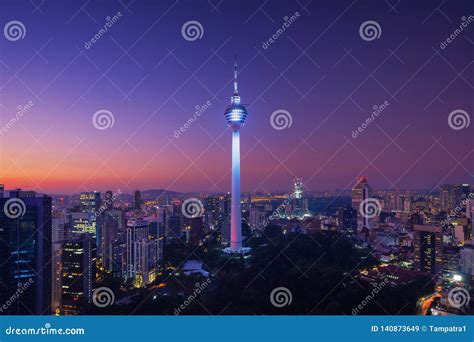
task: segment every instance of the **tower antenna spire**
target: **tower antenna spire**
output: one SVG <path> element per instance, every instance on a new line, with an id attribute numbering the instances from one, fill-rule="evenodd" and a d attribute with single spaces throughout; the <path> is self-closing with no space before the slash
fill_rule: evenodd
<path id="1" fill-rule="evenodd" d="M 234 95 L 238 95 L 237 71 L 237 55 L 235 55 L 234 66 Z"/>

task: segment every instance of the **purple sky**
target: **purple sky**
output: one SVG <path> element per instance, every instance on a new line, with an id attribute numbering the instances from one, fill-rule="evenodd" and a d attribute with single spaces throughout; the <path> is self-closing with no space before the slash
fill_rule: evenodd
<path id="1" fill-rule="evenodd" d="M 450 1 L 439 6 L 439 1 L 396 2 L 374 1 L 209 1 L 135 1 L 125 8 L 125 1 L 47 1 L 39 5 L 26 1 L 2 0 L 1 27 L 13 20 L 21 21 L 26 29 L 25 38 L 14 41 L 0 35 L 0 117 L 3 130 L 0 136 L 0 180 L 8 187 L 20 187 L 55 193 L 115 189 L 130 192 L 135 189 L 165 188 L 178 191 L 230 191 L 231 132 L 227 128 L 222 112 L 230 100 L 234 53 L 239 55 L 239 94 L 248 106 L 249 115 L 241 133 L 242 185 L 244 191 L 288 190 L 294 177 L 301 177 L 308 191 L 352 187 L 358 174 L 367 175 L 373 188 L 433 188 L 442 183 L 474 183 L 473 123 L 460 130 L 451 129 L 447 118 L 453 110 L 465 110 L 469 119 L 473 116 L 474 56 L 474 20 L 442 50 L 439 45 L 460 27 L 463 17 L 473 13 L 472 1 Z M 114 118 L 114 126 L 100 131 L 92 123 L 93 114 L 102 108 L 110 111 Z M 280 109 L 289 111 L 292 121 L 291 127 L 277 131 L 270 123 L 272 113 Z M 190 42 L 182 37 L 182 25 L 191 20 L 199 22 L 203 29 L 201 38 Z M 377 22 L 381 29 L 379 38 L 367 42 L 359 34 L 360 25 L 368 20 Z M 177 138 L 173 135 L 193 114 L 196 105 L 204 105 L 208 100 L 212 105 Z M 352 133 L 370 116 L 374 105 L 381 106 L 386 100 L 389 104 L 367 128 L 354 139 Z M 84 45 L 106 24 L 106 18 L 120 11 L 123 15 L 87 50 Z M 265 50 L 263 45 L 296 11 L 300 14 Z M 12 125 L 18 105 L 34 104 Z"/>

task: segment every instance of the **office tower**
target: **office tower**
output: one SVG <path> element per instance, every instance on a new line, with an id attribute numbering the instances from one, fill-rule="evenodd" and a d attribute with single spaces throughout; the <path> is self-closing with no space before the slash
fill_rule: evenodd
<path id="1" fill-rule="evenodd" d="M 217 197 L 213 196 L 211 197 L 207 197 L 204 201 L 204 211 L 207 217 L 208 224 L 210 229 L 214 230 L 216 226 L 217 227 L 219 220 L 219 200 Z"/>
<path id="2" fill-rule="evenodd" d="M 264 230 L 265 226 L 264 227 L 265 221 L 265 213 L 262 208 L 263 207 L 256 206 L 252 208 L 251 208 L 249 212 L 249 224 L 251 229 L 256 230 Z"/>
<path id="3" fill-rule="evenodd" d="M 100 192 L 99 192 L 93 191 L 95 192 L 82 192 L 80 195 L 80 204 L 81 212 L 83 212 L 94 213 L 99 211 L 101 204 L 101 199 Z"/>
<path id="4" fill-rule="evenodd" d="M 357 210 L 353 209 L 349 204 L 347 207 L 343 208 L 339 208 L 337 213 L 338 215 L 338 224 L 339 230 L 344 231 L 346 231 L 352 234 L 356 234 L 357 232 Z"/>
<path id="5" fill-rule="evenodd" d="M 460 272 L 466 277 L 468 281 L 472 283 L 474 280 L 474 242 L 470 241 L 471 242 L 468 242 L 461 248 L 460 253 Z"/>
<path id="6" fill-rule="evenodd" d="M 356 184 L 352 190 L 352 208 L 358 212 L 358 226 L 359 230 L 363 228 L 370 228 L 369 219 L 366 214 L 365 216 L 360 213 L 360 206 L 363 201 L 369 199 L 371 196 L 371 188 L 368 183 L 367 177 L 361 176 L 356 177 Z"/>
<path id="7" fill-rule="evenodd" d="M 150 226 L 148 221 L 137 219 L 132 219 L 127 221 L 127 271 L 126 278 L 131 279 L 136 287 L 141 287 L 155 281 L 158 270 L 158 266 L 162 252 L 162 248 L 160 249 L 161 238 L 150 235 Z"/>
<path id="8" fill-rule="evenodd" d="M 174 239 L 178 239 L 178 240 L 182 238 L 181 217 L 180 215 L 169 215 L 171 216 L 167 216 L 165 224 L 165 236 L 167 240 L 171 241 Z"/>
<path id="9" fill-rule="evenodd" d="M 231 105 L 226 108 L 224 115 L 228 124 L 232 129 L 232 162 L 231 211 L 231 232 L 230 247 L 225 251 L 231 253 L 239 253 L 244 251 L 242 248 L 242 237 L 240 191 L 240 129 L 244 124 L 248 113 L 246 108 L 242 103 L 238 93 L 237 72 L 237 62 L 235 62 L 234 69 L 234 92 L 231 98 Z"/>
<path id="10" fill-rule="evenodd" d="M 455 184 L 452 186 L 453 192 L 453 202 L 454 208 L 465 208 L 465 201 L 467 200 L 470 193 L 470 188 L 469 184 Z"/>
<path id="11" fill-rule="evenodd" d="M 52 264 L 52 311 L 57 312 L 60 308 L 61 295 L 62 291 L 61 285 L 62 283 L 62 265 L 61 261 L 62 245 L 65 235 L 64 236 L 65 218 L 63 213 L 54 213 L 52 220 L 52 253 L 53 257 Z"/>
<path id="12" fill-rule="evenodd" d="M 438 274 L 442 269 L 443 250 L 442 247 L 442 228 L 438 226 L 420 225 L 414 225 L 414 265 L 417 270 L 434 274 Z"/>
<path id="13" fill-rule="evenodd" d="M 7 197 L 0 198 L 0 249 L 0 303 L 6 303 L 16 292 L 18 288 L 30 283 L 25 291 L 4 310 L 2 314 L 18 314 L 31 315 L 51 314 L 52 268 L 51 264 L 52 254 L 51 240 L 52 234 L 51 211 L 52 213 L 52 197 L 45 196 L 37 197 L 35 192 L 29 191 L 14 190 L 9 192 Z"/>
<path id="14" fill-rule="evenodd" d="M 101 202 L 101 196 L 100 192 L 94 191 L 92 192 L 82 192 L 80 196 L 80 207 L 82 213 L 87 213 L 89 217 L 90 224 L 91 224 L 90 230 L 85 233 L 93 233 L 96 238 L 96 245 L 100 254 L 101 240 L 101 232 L 98 228 L 100 225 L 100 216 L 97 216 L 100 214 Z"/>
<path id="15" fill-rule="evenodd" d="M 4 185 L 2 184 L 0 184 L 0 198 L 3 198 L 4 196 Z"/>
<path id="16" fill-rule="evenodd" d="M 473 239 L 474 239 L 474 200 L 471 195 L 471 199 L 469 199 L 466 203 L 466 216 L 470 221 L 471 226 L 470 233 L 470 238 Z"/>
<path id="17" fill-rule="evenodd" d="M 112 210 L 113 208 L 114 203 L 113 192 L 109 190 L 110 191 L 106 191 L 105 196 L 105 202 L 106 210 Z"/>
<path id="18" fill-rule="evenodd" d="M 91 234 L 84 233 L 76 236 L 63 242 L 62 247 L 62 287 L 61 310 L 61 315 L 74 315 L 82 313 L 90 305 L 92 298 L 92 294 L 95 288 L 96 274 L 96 248 L 95 237 Z"/>
<path id="19" fill-rule="evenodd" d="M 141 192 L 138 190 L 136 190 L 134 194 L 134 207 L 136 210 L 140 210 L 141 208 Z"/>
<path id="20" fill-rule="evenodd" d="M 456 246 L 443 246 L 443 276 L 446 279 L 452 279 L 453 275 L 459 273 L 460 267 L 460 248 Z"/>
<path id="21" fill-rule="evenodd" d="M 96 235 L 96 218 L 94 213 L 82 212 L 73 212 L 67 214 L 67 219 L 69 223 L 69 229 L 68 234 L 65 235 L 68 237 L 72 237 L 78 234 L 91 234 Z"/>
<path id="22" fill-rule="evenodd" d="M 105 269 L 111 271 L 113 270 L 113 244 L 117 239 L 124 240 L 120 239 L 120 235 L 124 233 L 126 229 L 125 214 L 122 210 L 110 210 L 103 213 L 101 223 L 102 230 L 101 237 L 101 251 L 100 255 L 102 258 L 102 262 Z"/>
<path id="23" fill-rule="evenodd" d="M 193 245 L 200 245 L 205 236 L 204 230 L 203 217 L 201 216 L 199 217 L 195 217 L 187 219 L 185 219 L 185 230 L 189 232 L 189 237 L 188 242 Z"/>
<path id="24" fill-rule="evenodd" d="M 302 217 L 304 213 L 303 204 L 303 186 L 302 179 L 297 177 L 294 181 L 293 196 L 293 216 L 298 217 Z"/>

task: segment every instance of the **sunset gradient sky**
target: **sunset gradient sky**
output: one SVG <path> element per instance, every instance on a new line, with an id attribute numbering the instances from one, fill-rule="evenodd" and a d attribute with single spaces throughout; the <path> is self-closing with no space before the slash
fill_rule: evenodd
<path id="1" fill-rule="evenodd" d="M 233 57 L 238 53 L 240 94 L 250 113 L 241 132 L 242 174 L 242 191 L 289 190 L 293 177 L 301 177 L 308 191 L 351 187 L 357 175 L 365 174 L 374 188 L 431 189 L 442 183 L 474 183 L 474 122 L 464 129 L 454 131 L 448 124 L 448 114 L 460 108 L 473 117 L 474 53 L 474 21 L 443 50 L 439 45 L 460 26 L 463 17 L 473 13 L 472 1 L 449 1 L 437 8 L 439 1 L 401 1 L 396 6 L 384 1 L 223 1 L 136 1 L 124 8 L 125 1 L 46 1 L 40 5 L 25 1 L 2 0 L 0 15 L 2 27 L 12 20 L 20 20 L 26 27 L 25 38 L 13 42 L 0 35 L 0 120 L 3 127 L 14 117 L 18 106 L 32 101 L 33 106 L 0 137 L 0 180 L 7 188 L 18 187 L 51 193 L 69 193 L 87 190 L 121 189 L 125 193 L 138 189 L 164 188 L 177 191 L 205 191 L 222 192 L 230 190 L 231 133 L 222 114 L 232 95 Z M 375 20 L 382 27 L 379 39 L 365 42 L 359 34 L 359 25 L 368 20 Z M 97 130 L 92 123 L 92 115 L 101 108 L 113 112 L 114 126 L 104 130 Z M 203 27 L 203 37 L 192 42 L 182 38 L 181 27 L 189 20 L 197 20 Z M 291 127 L 281 130 L 273 129 L 269 117 L 277 109 L 287 110 L 293 119 Z M 119 12 L 123 15 L 89 50 L 83 46 L 105 25 L 106 17 Z M 386 102 L 390 105 L 355 139 L 350 135 L 370 116 L 373 106 Z M 178 139 L 172 135 L 193 115 L 195 105 L 204 105 L 208 100 L 212 104 Z M 262 45 L 282 26 L 285 16 L 292 16 L 297 10 L 299 15 L 296 21 L 265 50 Z"/>

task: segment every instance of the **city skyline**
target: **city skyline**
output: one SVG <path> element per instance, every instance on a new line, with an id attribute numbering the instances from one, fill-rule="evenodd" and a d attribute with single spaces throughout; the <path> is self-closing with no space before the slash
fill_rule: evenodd
<path id="1" fill-rule="evenodd" d="M 354 1 L 341 1 L 328 7 L 321 3 L 248 4 L 240 7 L 230 3 L 201 6 L 171 2 L 156 4 L 135 3 L 126 8 L 117 1 L 83 8 L 73 1 L 67 10 L 60 10 L 51 2 L 35 8 L 29 1 L 10 4 L 10 11 L 0 14 L 3 24 L 18 19 L 25 25 L 25 38 L 17 40 L 1 39 L 2 83 L 0 87 L 2 133 L 0 137 L 2 174 L 0 180 L 10 188 L 32 189 L 44 193 L 62 194 L 119 189 L 130 194 L 136 189 L 167 189 L 180 192 L 204 191 L 225 193 L 230 190 L 230 140 L 221 123 L 232 81 L 229 73 L 236 51 L 242 66 L 239 76 L 246 85 L 242 93 L 253 116 L 242 135 L 242 192 L 281 191 L 291 188 L 291 179 L 302 178 L 307 190 L 351 189 L 357 176 L 366 175 L 375 189 L 437 189 L 443 183 L 472 183 L 474 163 L 471 146 L 465 143 L 472 133 L 472 125 L 459 130 L 452 129 L 448 123 L 449 114 L 459 109 L 472 115 L 472 63 L 469 52 L 470 27 L 444 48 L 441 44 L 468 17 L 461 3 L 450 3 L 438 9 L 428 2 L 407 8 L 405 3 L 392 7 L 383 2 L 367 6 Z M 380 27 L 379 39 L 365 40 L 360 34 L 361 24 L 374 19 Z M 112 113 L 113 126 L 98 130 L 93 124 L 93 116 Z M 286 129 L 272 127 L 272 113 L 287 115 Z M 186 36 L 185 23 L 197 20 L 198 37 Z M 111 27 L 94 42 L 90 41 L 106 22 Z M 378 106 L 376 118 L 363 129 L 357 130 L 374 113 L 373 106 Z M 10 126 L 18 106 L 23 106 L 22 116 Z M 195 120 L 186 129 L 180 129 L 194 116 Z M 285 31 L 277 34 L 283 24 Z M 197 116 L 195 106 L 201 106 Z"/>

